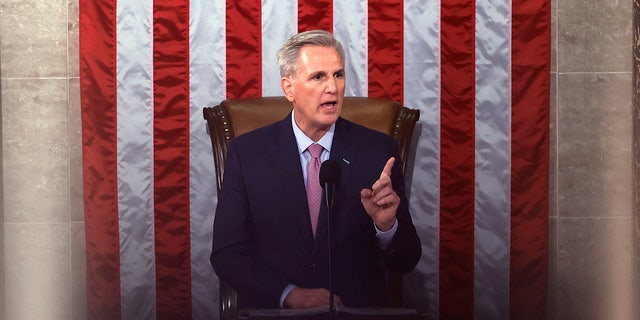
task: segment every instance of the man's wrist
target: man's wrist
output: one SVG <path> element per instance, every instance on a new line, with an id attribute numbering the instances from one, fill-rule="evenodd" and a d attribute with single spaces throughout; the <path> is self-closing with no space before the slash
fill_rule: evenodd
<path id="1" fill-rule="evenodd" d="M 375 227 L 381 232 L 387 232 L 391 230 L 394 226 L 396 222 L 396 219 L 393 219 L 391 222 L 383 224 L 374 223 Z"/>
<path id="2" fill-rule="evenodd" d="M 374 228 L 376 229 L 376 236 L 378 244 L 378 245 L 382 250 L 386 249 L 391 242 L 394 235 L 398 228 L 398 226 L 397 219 L 394 219 L 394 222 L 391 228 L 387 231 L 383 231 L 378 228 L 379 227 L 374 224 Z"/>
<path id="3" fill-rule="evenodd" d="M 289 284 L 283 291 L 280 300 L 280 308 L 285 308 L 286 306 L 285 304 L 286 298 L 289 294 L 296 286 L 292 284 Z"/>

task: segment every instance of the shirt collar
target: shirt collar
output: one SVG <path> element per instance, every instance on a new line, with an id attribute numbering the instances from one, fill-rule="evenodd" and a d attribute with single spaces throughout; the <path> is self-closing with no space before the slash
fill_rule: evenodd
<path id="1" fill-rule="evenodd" d="M 299 152 L 299 153 L 303 153 L 314 141 L 305 134 L 302 131 L 298 126 L 295 121 L 295 111 L 292 111 L 291 118 L 294 135 L 295 136 Z M 325 150 L 330 152 L 332 144 L 335 128 L 335 123 L 333 123 L 327 132 L 317 143 L 321 145 Z"/>

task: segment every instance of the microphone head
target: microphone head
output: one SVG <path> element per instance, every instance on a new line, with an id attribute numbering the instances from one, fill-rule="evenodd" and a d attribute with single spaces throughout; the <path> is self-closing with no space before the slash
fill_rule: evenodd
<path id="1" fill-rule="evenodd" d="M 336 161 L 330 159 L 325 161 L 321 165 L 319 173 L 319 181 L 323 189 L 327 185 L 333 185 L 334 189 L 339 187 L 341 180 L 341 171 L 340 167 Z"/>
<path id="2" fill-rule="evenodd" d="M 341 171 L 338 163 L 330 159 L 323 162 L 320 168 L 319 175 L 319 181 L 321 186 L 325 192 L 325 199 L 327 207 L 330 208 L 333 206 L 335 190 L 339 187 L 341 180 Z"/>

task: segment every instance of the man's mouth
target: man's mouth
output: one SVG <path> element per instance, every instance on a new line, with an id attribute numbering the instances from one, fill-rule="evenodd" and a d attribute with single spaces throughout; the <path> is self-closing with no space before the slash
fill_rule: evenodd
<path id="1" fill-rule="evenodd" d="M 337 101 L 328 101 L 323 103 L 322 102 L 321 107 L 334 107 L 337 103 Z"/>

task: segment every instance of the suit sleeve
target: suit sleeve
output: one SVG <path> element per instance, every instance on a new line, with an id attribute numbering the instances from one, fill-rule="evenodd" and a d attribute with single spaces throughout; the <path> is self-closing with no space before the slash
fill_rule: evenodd
<path id="1" fill-rule="evenodd" d="M 392 170 L 392 177 L 393 188 L 400 198 L 400 203 L 396 215 L 398 228 L 389 245 L 383 252 L 383 258 L 385 263 L 391 270 L 401 273 L 407 273 L 414 269 L 421 256 L 421 243 L 413 224 L 405 191 L 405 180 L 402 171 L 402 162 L 397 152 L 397 143 L 393 147 L 396 160 Z"/>
<path id="2" fill-rule="evenodd" d="M 211 263 L 218 277 L 234 288 L 242 295 L 257 301 L 266 301 L 267 306 L 276 308 L 279 304 L 280 297 L 284 289 L 289 283 L 274 272 L 266 264 L 256 260 L 254 241 L 251 230 L 252 226 L 249 200 L 246 192 L 241 160 L 238 154 L 235 144 L 232 142 L 229 146 L 224 176 L 221 191 L 218 196 L 218 202 L 214 221 Z"/>

